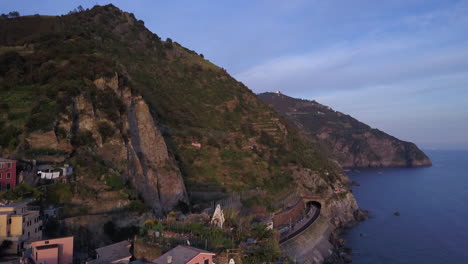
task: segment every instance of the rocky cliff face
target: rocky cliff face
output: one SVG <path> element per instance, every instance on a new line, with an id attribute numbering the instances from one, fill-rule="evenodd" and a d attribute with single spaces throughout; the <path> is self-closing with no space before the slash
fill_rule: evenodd
<path id="1" fill-rule="evenodd" d="M 106 100 L 116 100 L 120 105 L 120 109 L 107 109 L 115 114 L 116 118 L 112 120 L 105 114 L 96 109 L 91 100 L 84 95 L 79 95 L 71 99 L 72 103 L 69 107 L 69 115 L 63 115 L 52 130 L 40 133 L 25 133 L 25 138 L 31 148 L 47 148 L 70 153 L 75 150 L 70 139 L 62 139 L 55 134 L 57 130 L 72 136 L 80 135 L 84 137 L 89 134 L 87 143 L 94 142 L 93 150 L 95 154 L 121 172 L 123 177 L 140 193 L 145 202 L 149 205 L 158 213 L 168 212 L 180 202 L 188 204 L 188 199 L 181 173 L 173 157 L 169 153 L 164 139 L 150 112 L 149 108 L 141 96 L 134 95 L 128 87 L 124 86 L 117 73 L 112 77 L 108 78 L 102 77 L 93 81 L 97 93 L 106 91 L 109 96 Z"/>
<path id="2" fill-rule="evenodd" d="M 264 93 L 259 95 L 259 98 L 270 105 L 277 111 L 289 119 L 304 131 L 314 140 L 322 144 L 324 150 L 329 152 L 340 164 L 343 167 L 407 167 L 430 166 L 431 162 L 427 156 L 412 143 L 399 140 L 377 129 L 374 129 L 348 115 L 335 111 L 329 107 L 320 104 L 314 101 L 302 100 L 275 93 Z"/>

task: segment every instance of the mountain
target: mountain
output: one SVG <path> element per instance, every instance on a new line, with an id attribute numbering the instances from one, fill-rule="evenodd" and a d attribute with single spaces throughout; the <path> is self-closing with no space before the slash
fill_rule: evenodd
<path id="1" fill-rule="evenodd" d="M 44 186 L 44 202 L 58 204 L 64 208 L 66 230 L 76 235 L 81 247 L 92 247 L 91 242 L 105 237 L 104 232 L 116 226 L 122 228 L 141 220 L 142 216 L 130 216 L 129 212 L 165 215 L 172 210 L 203 209 L 213 201 L 237 195 L 245 207 L 274 212 L 284 207 L 291 197 L 305 196 L 314 197 L 323 201 L 322 215 L 329 220 L 333 230 L 354 221 L 359 209 L 352 193 L 348 187 L 349 180 L 335 161 L 324 155 L 319 147 L 300 131 L 286 121 L 245 86 L 231 77 L 225 70 L 211 63 L 198 54 L 169 39 L 164 41 L 144 27 L 144 22 L 110 4 L 63 16 L 30 16 L 0 20 L 0 124 L 0 155 L 21 160 L 27 168 L 34 159 L 39 163 L 70 164 L 76 169 L 71 183 Z"/>
<path id="2" fill-rule="evenodd" d="M 408 167 L 431 166 L 431 161 L 414 143 L 402 141 L 377 129 L 372 128 L 350 116 L 339 112 L 317 102 L 289 97 L 279 92 L 272 93 L 268 92 L 257 95 L 261 100 L 270 105 L 279 113 L 295 124 L 307 134 L 313 140 L 320 143 L 327 152 L 340 163 L 341 167 Z"/>

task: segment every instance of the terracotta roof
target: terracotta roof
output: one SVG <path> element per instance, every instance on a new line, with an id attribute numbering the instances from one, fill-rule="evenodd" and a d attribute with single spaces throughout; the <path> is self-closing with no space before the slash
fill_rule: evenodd
<path id="1" fill-rule="evenodd" d="M 172 264 L 184 264 L 188 262 L 195 257 L 200 254 L 206 254 L 215 255 L 215 253 L 213 253 L 203 250 L 187 246 L 181 245 L 178 246 L 172 249 L 153 261 L 154 263 L 159 264 L 167 264 L 167 258 L 172 255 Z"/>
<path id="2" fill-rule="evenodd" d="M 106 263 L 117 260 L 125 258 L 131 257 L 130 249 L 131 243 L 127 241 L 123 241 L 103 247 L 96 249 L 96 251 L 98 254 L 99 258 L 98 258 L 96 263 Z"/>

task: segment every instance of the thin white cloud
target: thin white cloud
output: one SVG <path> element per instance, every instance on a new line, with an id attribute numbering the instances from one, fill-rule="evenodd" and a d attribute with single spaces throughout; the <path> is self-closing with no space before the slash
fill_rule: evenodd
<path id="1" fill-rule="evenodd" d="M 466 16 L 459 15 L 468 9 L 465 1 L 451 8 L 424 14 L 418 16 L 404 17 L 390 25 L 386 28 L 399 27 L 400 31 L 384 34 L 375 32 L 351 42 L 338 43 L 329 48 L 293 55 L 278 57 L 252 67 L 237 74 L 237 78 L 245 83 L 252 89 L 258 92 L 276 90 L 284 90 L 294 93 L 298 91 L 324 91 L 344 89 L 360 89 L 371 86 L 387 84 L 430 76 L 467 71 L 468 67 L 468 39 L 466 39 L 466 30 L 468 23 Z"/>

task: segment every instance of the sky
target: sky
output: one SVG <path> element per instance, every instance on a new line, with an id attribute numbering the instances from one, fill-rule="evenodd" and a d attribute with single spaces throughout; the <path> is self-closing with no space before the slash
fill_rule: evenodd
<path id="1" fill-rule="evenodd" d="M 118 1 L 34 0 L 0 0 L 0 13 L 16 10 L 23 15 L 36 14 L 61 15 L 80 5 L 86 8 L 111 3 L 143 20 L 149 29 L 164 39 L 168 37 L 191 49 L 203 54 L 205 58 L 224 68 L 232 75 L 256 93 L 278 90 L 288 95 L 320 102 L 401 139 L 414 142 L 424 149 L 468 149 L 468 0 L 398 0 L 386 1 L 364 0 L 240 0 L 236 1 L 202 0 L 122 0 Z"/>

